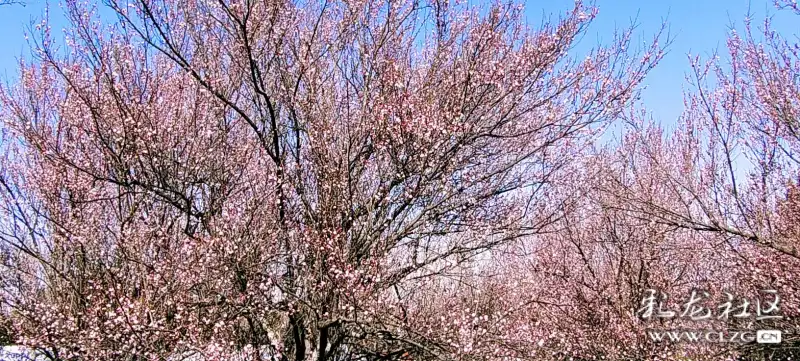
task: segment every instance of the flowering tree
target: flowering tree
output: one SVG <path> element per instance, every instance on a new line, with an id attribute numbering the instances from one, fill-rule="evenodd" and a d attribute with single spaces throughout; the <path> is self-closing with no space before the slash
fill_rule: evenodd
<path id="1" fill-rule="evenodd" d="M 691 80 L 698 90 L 686 99 L 686 110 L 680 122 L 680 130 L 674 134 L 672 148 L 680 161 L 657 160 L 659 150 L 665 158 L 666 150 L 650 148 L 652 161 L 659 163 L 659 171 L 664 171 L 664 180 L 674 185 L 673 193 L 683 201 L 683 210 L 666 209 L 648 211 L 662 221 L 703 232 L 722 232 L 768 248 L 793 258 L 798 258 L 797 239 L 793 235 L 793 194 L 800 174 L 798 152 L 800 145 L 797 129 L 800 93 L 798 78 L 800 59 L 795 45 L 772 30 L 768 21 L 764 23 L 763 41 L 754 36 L 749 20 L 743 37 L 733 31 L 728 42 L 730 65 L 722 64 L 717 57 L 703 64 L 698 57 L 691 58 L 692 66 Z M 644 138 L 641 143 L 646 146 L 648 140 Z"/>
<path id="2" fill-rule="evenodd" d="M 605 193 L 607 204 L 640 218 L 702 235 L 701 241 L 688 246 L 684 251 L 698 253 L 707 248 L 716 252 L 705 256 L 702 262 L 715 261 L 727 266 L 715 270 L 716 289 L 725 288 L 750 296 L 755 290 L 772 289 L 782 295 L 785 319 L 767 326 L 796 333 L 798 308 L 796 296 L 800 286 L 795 276 L 800 269 L 797 206 L 797 186 L 800 174 L 798 123 L 800 112 L 800 56 L 795 39 L 783 37 L 772 29 L 769 21 L 765 22 L 760 32 L 756 32 L 748 19 L 743 35 L 733 30 L 728 40 L 729 64 L 717 57 L 703 63 L 698 57 L 690 57 L 692 68 L 689 80 L 696 90 L 685 99 L 686 108 L 676 131 L 666 136 L 663 131 L 650 129 L 639 115 L 634 118 L 629 137 L 637 150 L 624 152 L 626 159 L 642 159 L 647 166 L 637 165 L 632 161 L 623 174 L 609 178 L 622 188 Z M 657 197 L 642 191 L 642 187 L 657 187 L 663 196 Z M 796 3 L 778 1 L 779 5 L 799 14 Z M 783 344 L 798 342 L 790 336 Z M 718 276 L 725 273 L 734 277 Z M 747 346 L 747 352 L 756 347 Z"/>
<path id="3" fill-rule="evenodd" d="M 686 109 L 675 132 L 667 132 L 646 120 L 646 112 L 638 110 L 625 114 L 629 127 L 619 142 L 570 164 L 571 183 L 560 186 L 559 191 L 569 193 L 562 216 L 542 233 L 532 236 L 524 244 L 504 249 L 481 277 L 497 281 L 480 283 L 479 291 L 471 291 L 464 306 L 447 305 L 449 319 L 462 326 L 464 317 L 451 314 L 480 305 L 503 304 L 508 313 L 503 319 L 505 342 L 513 343 L 518 354 L 502 354 L 508 358 L 535 354 L 537 359 L 640 359 L 644 360 L 795 359 L 798 327 L 798 246 L 798 170 L 797 165 L 798 64 L 797 45 L 773 32 L 766 22 L 762 36 L 755 34 L 748 22 L 743 38 L 733 33 L 729 42 L 730 64 L 715 58 L 703 65 L 694 57 L 690 81 L 697 89 L 686 96 Z M 718 318 L 717 303 L 705 303 L 715 314 L 698 324 L 686 318 L 643 321 L 638 313 L 649 288 L 672 296 L 666 306 L 682 314 L 684 297 L 699 289 L 707 291 L 710 299 L 720 301 L 732 295 L 749 298 L 752 317 L 756 317 L 756 300 L 766 300 L 762 291 L 773 290 L 780 298 L 781 318 L 756 321 L 760 329 L 777 329 L 786 332 L 779 348 L 754 343 L 741 345 L 716 345 L 712 343 L 655 342 L 647 337 L 646 328 L 735 330 L 752 329 L 753 325 L 731 317 Z M 795 3 L 778 4 L 797 11 Z"/>
<path id="4" fill-rule="evenodd" d="M 595 49 L 584 58 L 572 58 L 569 50 L 597 12 L 579 3 L 565 15 L 535 31 L 526 27 L 517 5 L 500 3 L 483 10 L 445 1 L 372 1 L 342 2 L 108 0 L 117 18 L 111 23 L 91 4 L 69 0 L 65 6 L 70 22 L 63 49 L 54 45 L 47 22 L 41 24 L 34 63 L 22 63 L 20 83 L 2 89 L 4 148 L 2 164 L 2 283 L 4 316 L 18 343 L 39 349 L 53 360 L 160 360 L 178 358 L 267 360 L 440 359 L 536 358 L 522 351 L 541 342 L 520 322 L 505 322 L 516 306 L 488 294 L 469 296 L 463 285 L 485 285 L 500 292 L 512 291 L 487 276 L 486 258 L 564 221 L 571 194 L 558 188 L 573 181 L 571 169 L 601 129 L 635 98 L 639 82 L 663 55 L 657 41 L 637 54 L 630 52 L 630 31 L 619 34 L 611 45 Z"/>

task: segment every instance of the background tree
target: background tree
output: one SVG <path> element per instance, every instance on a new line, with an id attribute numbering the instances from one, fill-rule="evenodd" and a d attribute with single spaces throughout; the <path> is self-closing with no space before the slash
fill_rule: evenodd
<path id="1" fill-rule="evenodd" d="M 747 346 L 747 352 L 756 349 L 752 357 L 787 358 L 791 356 L 798 325 L 796 319 L 798 312 L 796 295 L 800 285 L 794 276 L 800 269 L 800 257 L 798 251 L 796 199 L 798 177 L 800 173 L 798 118 L 800 111 L 800 60 L 795 39 L 777 34 L 766 20 L 760 30 L 755 30 L 748 17 L 743 34 L 732 30 L 728 40 L 728 58 L 714 57 L 704 63 L 699 57 L 690 57 L 692 69 L 689 80 L 696 90 L 685 97 L 686 108 L 676 131 L 666 135 L 660 130 L 652 131 L 639 113 L 634 115 L 628 135 L 637 150 L 625 153 L 627 158 L 644 160 L 646 167 L 631 162 L 626 171 L 632 177 L 615 176 L 613 182 L 623 186 L 624 192 L 617 189 L 605 193 L 610 204 L 637 217 L 702 235 L 702 242 L 686 249 L 692 252 L 710 248 L 719 253 L 706 255 L 702 262 L 724 260 L 732 267 L 721 268 L 717 272 L 733 272 L 735 279 L 725 287 L 753 297 L 756 289 L 775 289 L 782 297 L 784 319 L 779 323 L 769 323 L 761 327 L 787 330 L 789 335 L 782 345 L 786 354 L 772 354 L 776 350 Z M 661 188 L 665 197 L 655 197 L 640 189 L 644 186 Z M 797 12 L 796 2 L 777 2 L 781 6 Z"/>

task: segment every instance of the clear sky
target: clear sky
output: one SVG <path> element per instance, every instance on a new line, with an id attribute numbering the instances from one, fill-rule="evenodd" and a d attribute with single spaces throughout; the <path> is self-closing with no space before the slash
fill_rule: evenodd
<path id="1" fill-rule="evenodd" d="M 638 19 L 637 34 L 642 41 L 651 39 L 663 22 L 667 23 L 673 42 L 663 60 L 649 75 L 645 82 L 647 87 L 642 94 L 642 101 L 660 122 L 669 128 L 680 114 L 683 106 L 683 90 L 690 90 L 685 79 L 689 66 L 687 53 L 708 57 L 717 49 L 722 57 L 726 52 L 726 40 L 732 24 L 737 29 L 742 29 L 745 17 L 750 12 L 754 25 L 761 25 L 767 16 L 772 18 L 774 28 L 786 36 L 800 35 L 800 18 L 785 10 L 778 10 L 771 0 L 597 0 L 593 3 L 599 8 L 599 14 L 584 40 L 591 45 L 599 40 L 611 40 L 614 29 L 630 25 L 633 19 Z M 528 1 L 527 12 L 532 19 L 540 19 L 543 12 L 552 13 L 566 10 L 573 2 L 565 0 Z"/>
<path id="2" fill-rule="evenodd" d="M 599 9 L 598 17 L 591 27 L 581 46 L 590 46 L 610 40 L 614 29 L 629 25 L 634 18 L 638 19 L 637 35 L 643 40 L 649 40 L 665 20 L 674 40 L 665 59 L 646 79 L 647 88 L 642 95 L 642 101 L 661 123 L 668 127 L 673 124 L 681 111 L 688 67 L 687 53 L 709 55 L 717 48 L 724 55 L 725 40 L 731 24 L 740 29 L 746 14 L 750 10 L 755 23 L 759 23 L 767 16 L 773 17 L 776 29 L 787 36 L 800 34 L 800 20 L 786 11 L 778 11 L 772 4 L 771 0 L 595 0 L 595 4 Z M 0 7 L 0 79 L 7 80 L 15 78 L 17 58 L 29 55 L 23 33 L 31 22 L 42 16 L 47 2 L 43 0 L 27 0 L 27 6 L 13 5 Z M 526 2 L 526 15 L 533 25 L 539 24 L 543 14 L 556 14 L 571 8 L 573 2 L 569 0 L 542 0 Z M 50 5 L 53 21 L 53 33 L 57 34 L 64 22 L 59 20 L 59 3 L 51 0 Z M 473 3 L 480 0 L 469 0 Z"/>

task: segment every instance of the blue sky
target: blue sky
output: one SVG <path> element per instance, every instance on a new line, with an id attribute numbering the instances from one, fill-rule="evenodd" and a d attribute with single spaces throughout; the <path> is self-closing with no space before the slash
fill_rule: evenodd
<path id="1" fill-rule="evenodd" d="M 670 127 L 681 112 L 684 90 L 686 86 L 685 75 L 688 68 L 687 53 L 708 55 L 716 49 L 724 53 L 726 35 L 732 23 L 740 29 L 748 9 L 757 23 L 767 16 L 773 17 L 776 28 L 785 35 L 800 35 L 800 23 L 797 18 L 785 11 L 778 11 L 772 4 L 772 0 L 660 0 L 656 1 L 626 0 L 596 0 L 595 4 L 599 9 L 598 17 L 583 40 L 583 45 L 588 46 L 610 40 L 614 29 L 629 25 L 634 18 L 639 19 L 637 33 L 641 41 L 649 40 L 665 20 L 668 24 L 674 41 L 662 63 L 648 76 L 642 98 L 644 104 L 663 125 Z M 12 5 L 0 7 L 0 77 L 3 81 L 15 78 L 17 58 L 29 55 L 23 33 L 32 21 L 42 16 L 46 4 L 45 0 L 28 0 L 27 6 Z M 571 8 L 573 2 L 569 0 L 543 0 L 526 2 L 526 15 L 533 25 L 539 24 L 543 14 L 557 14 Z M 57 34 L 64 22 L 59 20 L 59 6 L 57 2 L 50 2 L 51 12 L 54 18 L 53 33 Z"/>
<path id="2" fill-rule="evenodd" d="M 639 24 L 637 31 L 640 41 L 650 40 L 665 20 L 674 40 L 662 62 L 650 73 L 645 81 L 647 87 L 642 94 L 643 103 L 656 119 L 668 128 L 675 123 L 682 110 L 684 90 L 690 90 L 685 79 L 689 66 L 687 53 L 708 57 L 717 49 L 722 57 L 726 51 L 726 39 L 732 25 L 741 30 L 746 14 L 750 13 L 754 24 L 760 24 L 768 16 L 773 19 L 773 26 L 784 36 L 800 35 L 800 22 L 796 16 L 785 10 L 778 10 L 771 0 L 596 0 L 595 4 L 599 9 L 599 14 L 584 40 L 591 45 L 599 40 L 610 41 L 614 29 L 628 26 L 635 18 Z M 569 8 L 572 2 L 557 0 L 545 1 L 531 1 L 527 3 L 527 12 L 531 18 L 540 19 L 542 12 L 559 12 Z"/>

